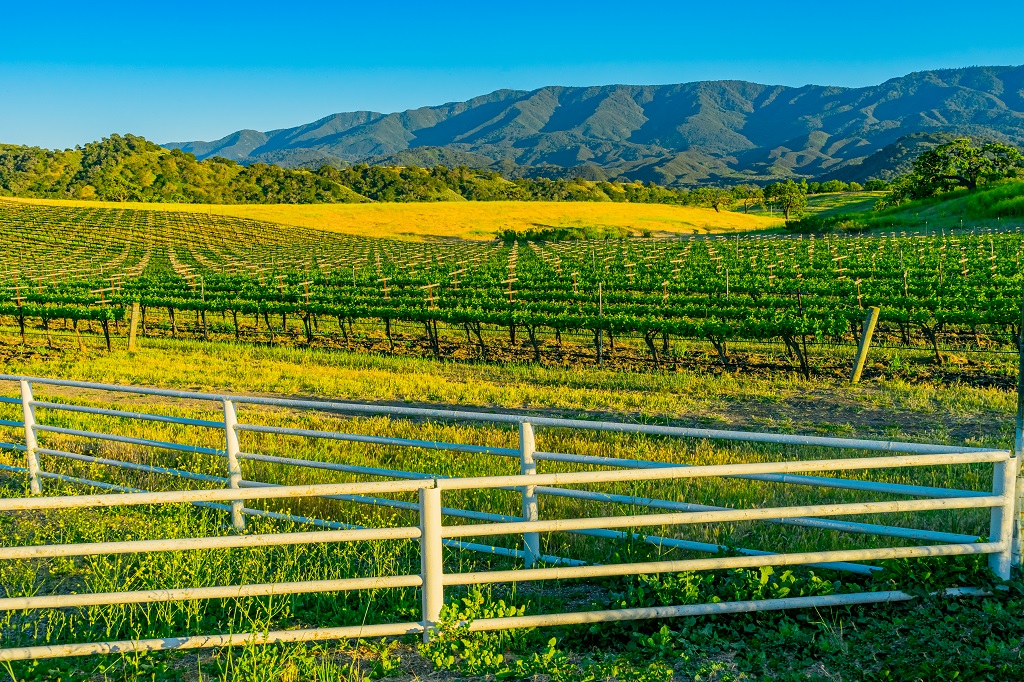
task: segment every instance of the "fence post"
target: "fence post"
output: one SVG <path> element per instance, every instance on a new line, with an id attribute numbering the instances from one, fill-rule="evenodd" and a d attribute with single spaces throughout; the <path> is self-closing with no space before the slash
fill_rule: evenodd
<path id="1" fill-rule="evenodd" d="M 130 319 L 128 343 L 128 351 L 136 351 L 136 345 L 137 331 L 140 313 L 140 303 L 135 301 L 132 305 Z"/>
<path id="2" fill-rule="evenodd" d="M 1018 365 L 1017 406 L 1015 430 L 1014 456 L 1016 472 L 1016 490 L 1017 502 L 1014 514 L 1014 545 L 1012 553 L 1012 564 L 1021 566 L 1024 552 L 1024 532 L 1022 532 L 1021 514 L 1024 510 L 1024 479 L 1021 475 L 1021 468 L 1024 461 L 1024 290 L 1022 290 L 1021 317 L 1021 324 L 1017 341 L 1018 349 Z"/>
<path id="3" fill-rule="evenodd" d="M 439 620 L 444 600 L 442 538 L 441 490 L 437 488 L 419 488 L 420 522 L 420 543 L 421 557 L 423 641 L 427 643 Z"/>
<path id="4" fill-rule="evenodd" d="M 856 358 L 851 378 L 851 383 L 855 384 L 859 382 L 865 364 L 868 351 L 880 311 L 878 307 L 871 306 L 869 309 L 862 328 L 862 333 L 858 345 Z"/>
<path id="5" fill-rule="evenodd" d="M 238 456 L 240 450 L 237 431 L 237 416 L 235 406 L 231 400 L 223 400 L 227 460 L 229 477 L 229 487 L 233 489 L 239 489 L 242 479 L 242 474 Z M 243 501 L 234 499 L 231 503 L 231 510 L 232 524 L 236 531 L 241 532 L 245 530 L 245 522 L 243 512 Z"/>
<path id="6" fill-rule="evenodd" d="M 26 455 L 26 466 L 28 470 L 30 491 L 33 495 L 41 494 L 41 483 L 39 475 L 40 470 L 37 452 L 38 445 L 35 430 L 35 420 L 34 407 L 30 404 L 34 401 L 30 382 L 26 380 L 20 380 L 20 389 L 25 437 Z"/>
<path id="7" fill-rule="evenodd" d="M 532 424 L 527 422 L 520 422 L 520 453 L 521 475 L 536 475 L 537 471 L 534 456 L 536 449 L 534 429 Z M 539 517 L 538 501 L 534 485 L 522 486 L 522 513 L 523 521 L 537 521 Z M 524 543 L 525 563 L 526 569 L 534 566 L 540 553 L 539 540 L 539 533 L 524 533 Z"/>
<path id="8" fill-rule="evenodd" d="M 1022 547 L 1023 540 L 1022 535 L 1022 513 L 1024 513 L 1024 480 L 1021 469 L 1022 457 L 1017 452 L 1011 460 L 1015 483 L 1014 494 L 1015 502 L 1012 514 L 1012 536 L 1011 565 L 1018 566 L 1022 565 L 1023 554 Z"/>
<path id="9" fill-rule="evenodd" d="M 1010 578 L 1014 540 L 1014 532 L 1015 522 L 1014 515 L 1017 505 L 1017 498 L 1015 487 L 1017 474 L 1016 467 L 1016 458 L 1012 457 L 1004 461 L 994 463 L 993 495 L 1003 497 L 1003 504 L 997 507 L 993 507 L 991 513 L 990 542 L 1001 542 L 1005 547 L 998 554 L 989 554 L 989 566 L 996 575 L 1005 581 Z"/>

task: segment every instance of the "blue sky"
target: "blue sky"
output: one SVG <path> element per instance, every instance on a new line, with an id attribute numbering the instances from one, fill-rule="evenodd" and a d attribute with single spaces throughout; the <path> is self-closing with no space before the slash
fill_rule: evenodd
<path id="1" fill-rule="evenodd" d="M 1024 64 L 1024 2 L 944 3 L 849 1 L 833 3 L 733 2 L 424 2 L 242 3 L 65 3 L 55 0 L 3 8 L 0 48 L 0 142 L 66 147 L 100 138 L 112 132 L 134 132 L 159 142 L 217 138 L 241 128 L 272 129 L 305 123 L 335 112 L 364 109 L 386 112 L 464 99 L 500 88 L 531 89 L 545 85 L 648 84 L 727 78 L 800 86 L 808 83 L 853 86 L 869 85 L 916 70 L 986 64 Z"/>

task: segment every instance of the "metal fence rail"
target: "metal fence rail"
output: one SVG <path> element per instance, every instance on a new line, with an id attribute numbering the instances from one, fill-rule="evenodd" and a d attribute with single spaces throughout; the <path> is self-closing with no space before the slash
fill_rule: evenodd
<path id="1" fill-rule="evenodd" d="M 0 610 L 63 608 L 406 587 L 421 590 L 422 619 L 415 622 L 350 627 L 28 647 L 0 650 L 0 661 L 131 651 L 237 645 L 252 641 L 280 642 L 422 633 L 427 638 L 438 621 L 446 587 L 496 583 L 589 578 L 745 567 L 807 565 L 867 574 L 878 569 L 864 562 L 928 556 L 988 555 L 990 568 L 1004 580 L 1019 560 L 1019 458 L 1009 451 L 900 442 L 727 431 L 459 411 L 174 391 L 0 374 L 0 382 L 17 382 L 19 398 L 0 398 L 0 403 L 20 406 L 23 419 L 0 421 L 0 426 L 22 430 L 24 443 L 0 443 L 0 449 L 16 453 L 25 466 L 0 465 L 0 470 L 26 479 L 31 496 L 0 498 L 0 511 L 103 508 L 136 505 L 189 503 L 226 512 L 236 534 L 205 537 L 0 547 L 0 560 L 286 545 L 411 540 L 419 542 L 421 569 L 418 574 L 293 582 L 65 595 L 0 597 Z M 754 521 L 931 543 L 856 549 L 777 553 L 745 548 L 729 548 L 739 555 L 598 565 L 541 552 L 541 533 L 571 533 L 600 538 L 635 538 L 651 544 L 713 554 L 725 548 L 716 544 L 640 534 L 635 529 L 724 523 Z M 537 451 L 535 427 L 818 447 L 879 453 L 873 456 L 696 466 L 632 459 Z M 247 433 L 439 450 L 519 459 L 519 475 L 450 478 L 424 473 L 267 455 L 243 450 L 239 439 Z M 518 449 L 250 424 L 239 420 L 237 406 L 254 405 L 350 415 L 381 415 L 445 421 L 514 424 L 519 428 Z M 755 480 L 822 490 L 843 489 L 900 498 L 740 509 L 579 489 L 594 484 L 710 478 Z M 595 622 L 907 600 L 912 596 L 899 591 L 805 598 L 538 615 L 473 621 L 473 630 Z M 212 403 L 223 412 L 223 420 L 216 421 L 34 399 L 33 385 L 174 398 Z M 37 412 L 91 415 L 224 431 L 223 450 L 46 424 Z M 246 507 L 246 501 L 314 498 L 416 511 L 419 525 L 375 528 Z M 40 445 L 46 434 L 222 458 L 224 476 L 101 457 Z M 992 464 L 993 482 L 990 490 L 969 490 L 868 481 L 823 473 L 961 465 Z M 989 509 L 988 542 L 971 535 L 842 519 L 846 516 L 964 509 Z M 43 470 L 41 455 L 213 485 L 207 489 L 150 491 Z M 243 478 L 243 463 L 249 461 L 381 477 L 391 480 L 284 486 Z M 569 498 L 641 508 L 645 513 L 591 517 L 540 519 L 539 498 Z M 521 498 L 521 516 L 443 506 L 445 491 L 505 491 Z M 522 561 L 523 568 L 447 573 L 442 548 L 498 554 Z M 275 533 L 244 533 L 247 515 L 311 525 L 318 530 Z M 47 480 L 111 491 L 97 494 L 43 496 L 43 482 Z M 536 468 L 545 461 L 587 465 L 597 470 L 540 473 Z M 519 550 L 478 541 L 493 537 L 518 538 Z M 394 499 L 392 495 L 416 491 L 417 501 Z M 445 516 L 470 522 L 446 525 Z M 965 588 L 955 594 L 978 594 Z"/>

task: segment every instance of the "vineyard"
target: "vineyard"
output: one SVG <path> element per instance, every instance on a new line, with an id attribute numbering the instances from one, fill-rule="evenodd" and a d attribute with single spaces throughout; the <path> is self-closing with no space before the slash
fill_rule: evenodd
<path id="1" fill-rule="evenodd" d="M 633 339 L 650 365 L 665 367 L 678 362 L 680 341 L 709 343 L 712 362 L 728 365 L 735 360 L 733 345 L 748 342 L 779 342 L 795 368 L 808 375 L 815 343 L 856 343 L 868 306 L 882 309 L 876 340 L 929 351 L 940 365 L 948 348 L 1014 350 L 1021 320 L 1021 228 L 933 234 L 888 233 L 876 236 L 801 236 L 765 235 L 527 243 L 473 242 L 440 239 L 417 243 L 351 236 L 232 217 L 119 209 L 46 206 L 0 201 L 0 234 L 6 247 L 0 255 L 0 317 L 25 333 L 75 332 L 121 333 L 132 304 L 139 304 L 142 334 L 285 343 L 352 342 L 372 331 L 387 351 L 404 339 L 417 337 L 424 352 L 443 358 L 459 352 L 484 359 L 502 359 L 496 345 L 521 349 L 524 360 L 542 361 L 573 346 L 587 362 L 605 362 L 623 339 Z"/>

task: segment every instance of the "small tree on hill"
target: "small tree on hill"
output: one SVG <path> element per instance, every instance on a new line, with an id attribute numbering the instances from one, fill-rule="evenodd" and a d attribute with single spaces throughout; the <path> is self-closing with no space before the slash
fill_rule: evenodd
<path id="1" fill-rule="evenodd" d="M 749 207 L 764 204 L 764 192 L 760 187 L 747 185 L 739 185 L 733 189 L 732 194 L 733 198 L 743 205 L 744 213 L 748 213 Z"/>
<path id="2" fill-rule="evenodd" d="M 792 213 L 798 213 L 806 207 L 807 200 L 804 188 L 791 180 L 781 183 L 774 183 L 767 186 L 764 191 L 765 199 L 778 204 L 783 210 L 786 220 L 790 219 Z"/>
<path id="3" fill-rule="evenodd" d="M 728 190 L 719 188 L 698 188 L 691 193 L 691 200 L 695 205 L 713 208 L 716 212 L 720 212 L 723 208 L 727 209 L 735 202 L 734 197 L 732 192 Z"/>

